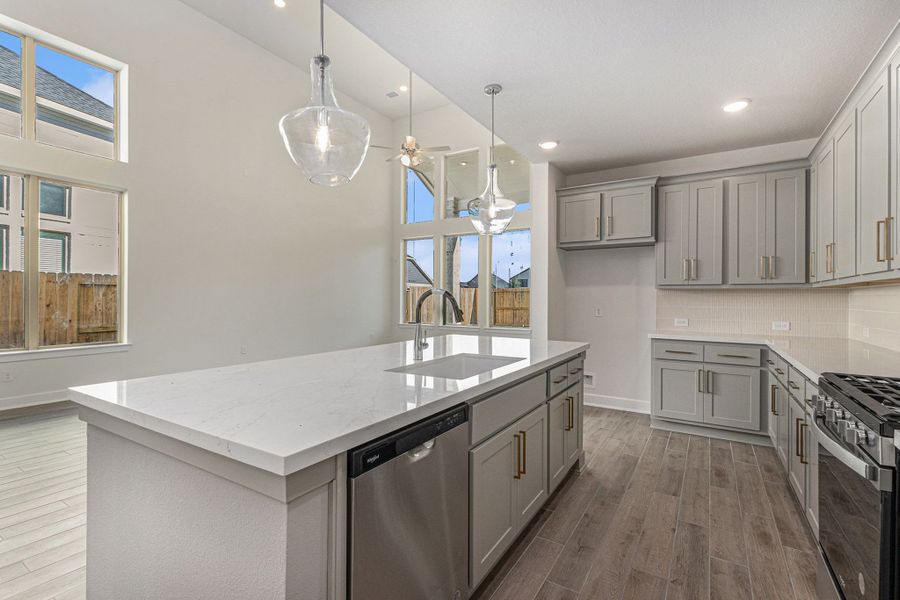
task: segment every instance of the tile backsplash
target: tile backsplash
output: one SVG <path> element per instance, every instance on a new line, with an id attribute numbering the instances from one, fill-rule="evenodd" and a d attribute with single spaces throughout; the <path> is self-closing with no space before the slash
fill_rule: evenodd
<path id="1" fill-rule="evenodd" d="M 710 332 L 744 334 L 775 334 L 785 336 L 842 337 L 848 336 L 848 291 L 843 289 L 821 289 L 799 289 L 771 290 L 767 289 L 657 290 L 656 315 L 656 328 L 662 330 L 676 330 L 688 332 Z M 773 322 L 790 322 L 790 331 L 772 332 Z M 688 319 L 688 327 L 675 327 L 675 319 Z M 894 301 L 895 310 L 900 311 L 900 302 Z M 895 323 L 900 313 L 894 312 Z"/>
<path id="2" fill-rule="evenodd" d="M 853 289 L 849 291 L 849 334 L 850 338 L 900 351 L 900 285 L 890 285 Z"/>

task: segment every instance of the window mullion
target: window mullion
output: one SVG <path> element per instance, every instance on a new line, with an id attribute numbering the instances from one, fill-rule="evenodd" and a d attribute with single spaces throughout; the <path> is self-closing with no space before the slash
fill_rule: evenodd
<path id="1" fill-rule="evenodd" d="M 38 348 L 40 341 L 39 318 L 39 286 L 40 282 L 39 265 L 39 238 L 40 234 L 39 191 L 39 177 L 29 175 L 24 177 L 25 193 L 25 309 L 25 348 L 29 350 Z"/>
<path id="2" fill-rule="evenodd" d="M 492 277 L 491 266 L 491 253 L 490 236 L 484 235 L 479 235 L 479 243 L 480 247 L 479 256 L 479 299 L 478 303 L 479 319 L 479 325 L 480 329 L 486 329 L 492 327 L 491 316 L 489 312 L 491 308 L 491 304 L 490 300 Z"/>
<path id="3" fill-rule="evenodd" d="M 36 136 L 36 78 L 35 55 L 35 43 L 32 38 L 24 36 L 22 46 L 22 71 L 21 110 L 24 140 L 34 141 Z"/>

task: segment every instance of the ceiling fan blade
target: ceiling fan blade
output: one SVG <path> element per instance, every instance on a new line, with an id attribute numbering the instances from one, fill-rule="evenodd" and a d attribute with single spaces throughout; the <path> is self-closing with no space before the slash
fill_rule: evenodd
<path id="1" fill-rule="evenodd" d="M 429 152 L 442 152 L 451 150 L 451 146 L 435 146 L 431 147 L 420 148 L 422 151 Z"/>
<path id="2" fill-rule="evenodd" d="M 369 146 L 370 148 L 374 148 L 390 150 L 394 150 L 395 148 L 396 147 L 382 146 L 383 145 L 370 144 Z"/>
<path id="3" fill-rule="evenodd" d="M 395 155 L 387 159 L 386 158 L 386 162 L 389 162 L 397 160 L 402 157 L 405 153 L 401 153 L 396 155 Z"/>

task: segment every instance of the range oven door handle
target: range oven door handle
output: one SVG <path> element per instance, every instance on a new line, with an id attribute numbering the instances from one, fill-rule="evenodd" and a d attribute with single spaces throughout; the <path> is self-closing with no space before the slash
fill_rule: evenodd
<path id="1" fill-rule="evenodd" d="M 827 428 L 822 428 L 817 420 L 816 425 L 818 442 L 839 461 L 858 475 L 869 481 L 877 488 L 883 491 L 892 491 L 892 483 L 889 477 L 882 477 L 887 473 L 882 473 L 884 470 L 855 455 L 844 447 Z"/>

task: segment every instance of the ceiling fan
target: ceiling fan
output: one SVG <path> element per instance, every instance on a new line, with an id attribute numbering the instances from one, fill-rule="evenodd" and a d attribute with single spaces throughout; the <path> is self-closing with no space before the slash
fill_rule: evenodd
<path id="1" fill-rule="evenodd" d="M 451 150 L 450 146 L 446 146 L 420 147 L 412 132 L 412 71 L 409 72 L 409 132 L 400 148 L 402 152 L 385 160 L 388 162 L 399 159 L 402 165 L 416 170 L 424 161 L 422 154 L 429 152 L 445 152 Z M 372 146 L 375 147 L 389 149 L 383 146 Z"/>

